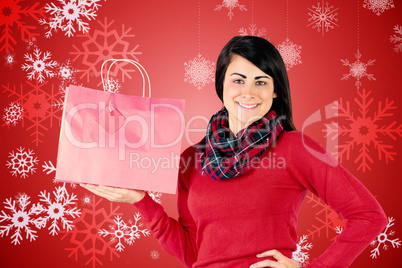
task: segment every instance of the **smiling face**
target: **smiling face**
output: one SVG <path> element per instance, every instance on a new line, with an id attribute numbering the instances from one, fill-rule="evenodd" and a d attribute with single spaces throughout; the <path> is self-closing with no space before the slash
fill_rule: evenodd
<path id="1" fill-rule="evenodd" d="M 277 95 L 274 91 L 274 83 L 273 78 L 262 71 L 252 63 L 240 56 L 234 55 L 226 71 L 223 86 L 223 101 L 229 115 L 229 129 L 235 134 L 249 125 L 263 117 L 271 108 L 273 100 Z"/>

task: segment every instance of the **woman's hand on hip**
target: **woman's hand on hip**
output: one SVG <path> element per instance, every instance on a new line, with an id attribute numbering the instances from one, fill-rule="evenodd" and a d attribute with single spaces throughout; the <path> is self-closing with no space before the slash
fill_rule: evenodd
<path id="1" fill-rule="evenodd" d="M 269 260 L 265 260 L 255 263 L 250 266 L 250 268 L 268 267 L 279 268 L 300 268 L 300 267 L 296 261 L 288 258 L 282 254 L 277 250 L 273 249 L 275 250 L 270 250 L 257 254 L 257 257 L 261 258 L 262 257 L 272 257 L 277 260 L 275 261 Z"/>
<path id="2" fill-rule="evenodd" d="M 145 195 L 145 191 L 128 189 L 113 187 L 104 186 L 98 185 L 100 186 L 88 184 L 80 184 L 80 186 L 101 197 L 108 199 L 109 201 L 118 202 L 122 202 L 126 203 L 133 204 L 141 200 Z"/>

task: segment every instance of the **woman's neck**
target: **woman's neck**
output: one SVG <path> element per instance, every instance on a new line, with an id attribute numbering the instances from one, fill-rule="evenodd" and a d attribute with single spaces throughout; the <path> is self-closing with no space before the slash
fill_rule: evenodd
<path id="1" fill-rule="evenodd" d="M 229 128 L 231 131 L 235 136 L 242 130 L 247 127 L 248 126 L 246 126 L 240 122 L 238 120 L 235 124 L 234 120 L 230 120 L 230 116 L 229 118 Z"/>

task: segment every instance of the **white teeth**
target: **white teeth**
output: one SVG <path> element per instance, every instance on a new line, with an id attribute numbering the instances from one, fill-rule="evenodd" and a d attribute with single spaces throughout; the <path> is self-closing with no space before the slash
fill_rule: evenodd
<path id="1" fill-rule="evenodd" d="M 239 105 L 244 108 L 249 109 L 256 107 L 258 104 L 250 105 L 243 104 L 239 102 L 238 103 Z"/>

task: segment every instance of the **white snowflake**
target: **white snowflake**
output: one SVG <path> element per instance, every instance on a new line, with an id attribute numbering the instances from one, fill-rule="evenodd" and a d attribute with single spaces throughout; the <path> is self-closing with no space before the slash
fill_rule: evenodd
<path id="1" fill-rule="evenodd" d="M 15 57 L 15 53 L 8 53 L 3 56 L 5 61 L 5 65 L 11 68 L 13 67 L 16 62 Z"/>
<path id="2" fill-rule="evenodd" d="M 68 85 L 67 84 L 62 82 L 59 87 L 59 91 L 61 96 L 60 95 L 59 100 L 55 100 L 52 105 L 54 107 L 58 109 L 62 109 L 64 106 L 64 102 L 66 93 L 66 89 Z M 82 83 L 81 85 L 78 86 L 82 86 Z"/>
<path id="3" fill-rule="evenodd" d="M 17 149 L 17 152 L 12 151 L 12 153 L 9 153 L 9 158 L 11 158 L 11 160 L 6 162 L 7 167 L 13 169 L 10 171 L 13 176 L 17 176 L 18 175 L 22 178 L 27 178 L 29 173 L 33 174 L 34 173 L 36 169 L 35 165 L 38 163 L 38 159 L 32 155 L 34 154 L 32 150 L 28 149 L 28 151 L 25 151 L 25 148 L 20 147 L 22 148 Z"/>
<path id="4" fill-rule="evenodd" d="M 82 204 L 85 205 L 91 204 L 92 199 L 90 195 L 84 195 L 81 200 L 82 200 Z"/>
<path id="5" fill-rule="evenodd" d="M 121 86 L 117 78 L 110 77 L 108 81 L 106 81 L 106 90 L 110 92 L 117 93 L 118 93 L 121 88 Z"/>
<path id="6" fill-rule="evenodd" d="M 42 166 L 43 170 L 42 171 L 46 173 L 48 175 L 54 172 L 55 174 L 56 172 L 56 168 L 52 162 L 50 161 L 46 162 L 45 160 L 44 163 Z M 77 184 L 73 183 L 67 183 L 69 184 L 71 188 L 75 189 L 77 186 Z M 55 176 L 53 179 L 53 183 L 60 183 L 58 180 L 57 182 Z M 67 185 L 66 184 L 65 182 L 61 182 L 63 183 L 63 186 Z"/>
<path id="7" fill-rule="evenodd" d="M 234 15 L 233 11 L 232 10 L 238 7 L 241 11 L 247 11 L 247 10 L 244 5 L 239 4 L 239 1 L 237 0 L 223 0 L 222 5 L 217 5 L 215 9 L 215 11 L 217 10 L 219 11 L 224 7 L 228 9 L 229 9 L 228 15 L 230 19 L 231 20 Z"/>
<path id="8" fill-rule="evenodd" d="M 72 207 L 75 203 L 74 201 L 78 200 L 76 194 L 69 194 L 66 189 L 64 184 L 63 186 L 57 187 L 55 191 L 53 191 L 54 200 L 51 199 L 50 194 L 45 191 L 39 193 L 39 197 L 41 197 L 40 201 L 44 203 L 39 203 L 36 212 L 36 214 L 44 213 L 48 214 L 44 217 L 44 221 L 50 223 L 50 226 L 48 228 L 49 234 L 53 235 L 57 235 L 61 224 L 63 230 L 71 231 L 74 226 L 72 220 L 67 219 L 67 217 L 73 218 L 73 219 L 80 216 L 81 212 L 77 207 Z"/>
<path id="9" fill-rule="evenodd" d="M 297 250 L 292 253 L 292 259 L 293 259 L 298 262 L 298 263 L 300 267 L 304 267 L 308 262 L 309 258 L 309 254 L 308 252 L 312 247 L 313 246 L 312 243 L 306 243 L 308 235 L 302 235 L 304 236 L 300 237 L 299 243 L 297 245 Z"/>
<path id="10" fill-rule="evenodd" d="M 62 183 L 64 184 L 62 185 L 67 184 L 73 189 L 76 189 L 77 188 L 77 184 L 73 183 L 69 183 L 57 181 L 56 180 L 55 176 L 53 179 L 53 183 L 56 184 Z"/>
<path id="11" fill-rule="evenodd" d="M 337 234 L 341 234 L 343 230 L 343 228 L 339 226 L 336 226 L 335 231 Z"/>
<path id="12" fill-rule="evenodd" d="M 60 64 L 57 69 L 57 73 L 58 77 L 60 80 L 62 85 L 71 84 L 76 82 L 75 77 L 75 76 L 78 71 L 77 69 L 73 68 L 69 59 L 64 63 Z"/>
<path id="13" fill-rule="evenodd" d="M 215 67 L 215 63 L 211 62 L 212 61 L 207 60 L 199 54 L 194 59 L 184 63 L 185 69 L 185 76 L 184 81 L 194 85 L 199 90 L 207 84 L 215 81 L 214 76 Z"/>
<path id="14" fill-rule="evenodd" d="M 17 200 L 17 204 L 19 204 L 20 200 L 24 200 L 20 198 L 23 198 L 23 196 L 27 195 L 27 194 L 23 192 L 24 193 L 18 192 L 16 196 L 15 194 L 14 198 Z"/>
<path id="15" fill-rule="evenodd" d="M 386 10 L 388 10 L 395 7 L 393 3 L 393 0 L 364 0 L 363 7 L 373 11 L 378 16 L 379 16 Z"/>
<path id="16" fill-rule="evenodd" d="M 24 57 L 28 63 L 22 64 L 22 69 L 29 72 L 27 77 L 29 81 L 30 80 L 35 79 L 42 83 L 45 81 L 45 76 L 48 78 L 52 78 L 55 74 L 54 69 L 57 65 L 57 61 L 50 60 L 51 53 L 47 52 L 43 53 L 43 57 L 41 57 L 42 53 L 39 49 L 34 49 L 34 54 L 25 54 Z"/>
<path id="17" fill-rule="evenodd" d="M 264 28 L 260 28 L 258 29 L 256 25 L 252 23 L 248 28 L 243 27 L 241 29 L 240 27 L 239 34 L 242 36 L 256 36 L 264 38 L 267 32 L 268 31 Z"/>
<path id="18" fill-rule="evenodd" d="M 142 227 L 143 224 L 138 222 L 141 218 L 141 217 L 140 213 L 136 213 L 134 216 L 134 223 L 131 219 L 127 222 L 130 224 L 126 227 L 128 227 L 128 234 L 129 236 L 126 242 L 130 245 L 132 245 L 135 241 L 135 239 L 139 239 L 140 238 L 140 234 L 141 232 L 143 236 L 148 236 L 150 235 L 150 231 L 147 229 L 141 229 L 138 227 Z"/>
<path id="19" fill-rule="evenodd" d="M 394 49 L 395 52 L 397 53 L 402 52 L 402 26 L 396 25 L 395 25 L 393 29 L 395 32 L 395 34 L 391 36 L 390 37 L 390 42 L 395 44 Z"/>
<path id="20" fill-rule="evenodd" d="M 65 33 L 69 37 L 73 36 L 76 31 L 75 27 L 78 25 L 78 31 L 84 33 L 88 32 L 89 28 L 89 23 L 82 20 L 87 20 L 89 21 L 93 19 L 97 16 L 96 13 L 100 5 L 100 0 L 58 0 L 62 6 L 58 6 L 53 3 L 47 4 L 45 8 L 46 12 L 50 13 L 52 17 L 47 21 L 44 19 L 40 19 L 39 23 L 43 25 L 47 25 L 50 29 L 46 32 L 45 36 L 48 38 L 52 36 L 52 31 L 56 31 L 59 29 Z"/>
<path id="21" fill-rule="evenodd" d="M 18 122 L 22 120 L 24 112 L 25 112 L 24 108 L 19 104 L 21 103 L 12 103 L 8 106 L 10 107 L 5 108 L 4 111 L 3 119 L 5 122 L 5 124 L 9 126 L 10 125 L 16 126 Z"/>
<path id="22" fill-rule="evenodd" d="M 62 109 L 64 106 L 64 98 L 60 98 L 60 99 L 56 101 L 51 105 L 55 108 L 58 109 Z"/>
<path id="23" fill-rule="evenodd" d="M 114 221 L 117 226 L 116 230 L 112 225 L 110 229 L 110 231 L 108 231 L 104 229 L 100 229 L 99 231 L 99 235 L 106 237 L 107 235 L 111 235 L 111 237 L 110 241 L 113 242 L 118 239 L 118 242 L 115 247 L 119 252 L 123 251 L 125 247 L 121 241 L 126 239 L 125 236 L 128 232 L 126 231 L 127 227 L 127 226 L 120 216 L 115 216 L 115 217 Z"/>
<path id="24" fill-rule="evenodd" d="M 43 171 L 44 173 L 45 171 L 47 175 L 48 175 L 53 172 L 56 172 L 56 169 L 51 161 L 48 161 L 48 164 L 45 160 L 44 163 L 44 165 L 42 165 Z"/>
<path id="25" fill-rule="evenodd" d="M 153 260 L 157 260 L 158 259 L 160 255 L 158 251 L 156 250 L 152 250 L 150 253 L 150 255 Z"/>
<path id="26" fill-rule="evenodd" d="M 68 186 L 69 184 L 72 189 L 73 189 L 77 188 L 77 184 L 75 183 L 68 183 Z M 53 181 L 54 184 L 63 183 L 63 185 L 67 183 L 65 182 L 56 181 L 56 176 L 55 178 L 54 176 Z"/>
<path id="27" fill-rule="evenodd" d="M 153 191 L 148 191 L 149 196 L 156 202 L 160 204 L 161 204 L 161 200 L 160 199 L 162 195 L 162 193 Z"/>
<path id="28" fill-rule="evenodd" d="M 36 240 L 37 236 L 37 231 L 32 229 L 34 226 L 38 229 L 43 228 L 45 224 L 44 219 L 40 217 L 36 218 L 32 217 L 36 214 L 37 208 L 34 204 L 31 208 L 28 208 L 31 202 L 29 201 L 30 197 L 25 194 L 19 196 L 18 200 L 6 199 L 5 203 L 5 209 L 7 209 L 11 212 L 9 216 L 5 211 L 1 211 L 0 218 L 0 223 L 3 223 L 4 221 L 8 221 L 8 225 L 1 225 L 0 228 L 1 228 L 0 233 L 1 237 L 8 236 L 11 230 L 15 228 L 14 233 L 11 237 L 12 241 L 11 243 L 15 245 L 20 244 L 20 242 L 23 238 L 22 233 L 24 230 L 26 234 L 25 238 L 30 240 L 30 242 Z"/>
<path id="29" fill-rule="evenodd" d="M 381 245 L 383 245 L 383 249 L 387 251 L 388 246 L 385 242 L 389 242 L 392 244 L 393 248 L 397 248 L 401 245 L 401 241 L 397 238 L 392 240 L 388 237 L 395 234 L 395 231 L 389 231 L 387 234 L 388 229 L 394 225 L 394 221 L 393 217 L 389 217 L 388 219 L 388 223 L 384 231 L 378 236 L 376 240 L 372 241 L 371 245 L 374 246 L 378 241 L 377 247 L 371 251 L 371 258 L 375 259 L 380 255 L 380 251 L 379 249 Z"/>
<path id="30" fill-rule="evenodd" d="M 367 78 L 369 81 L 374 80 L 376 80 L 373 75 L 374 74 L 368 74 L 367 69 L 368 66 L 372 66 L 375 61 L 375 58 L 374 60 L 370 60 L 366 63 L 361 62 L 360 60 L 362 55 L 360 53 L 358 49 L 356 55 L 355 53 L 356 61 L 352 63 L 351 63 L 346 59 L 340 61 L 342 62 L 344 66 L 348 66 L 350 69 L 348 74 L 344 74 L 341 80 L 346 80 L 350 77 L 354 77 L 356 80 L 355 86 L 356 86 L 358 90 L 359 88 L 362 84 L 360 80 L 364 77 L 368 77 Z"/>
<path id="31" fill-rule="evenodd" d="M 100 229 L 99 233 L 102 237 L 111 236 L 111 242 L 118 241 L 115 247 L 117 251 L 122 252 L 125 247 L 122 242 L 126 242 L 128 245 L 132 245 L 135 241 L 135 239 L 140 239 L 140 233 L 145 236 L 149 236 L 150 231 L 146 229 L 139 229 L 143 225 L 137 222 L 141 219 L 140 213 L 136 213 L 134 217 L 135 221 L 134 223 L 130 220 L 128 225 L 124 222 L 120 216 L 115 216 L 114 223 L 116 224 L 116 228 L 111 225 L 110 230 Z"/>
<path id="32" fill-rule="evenodd" d="M 302 47 L 293 43 L 287 38 L 284 42 L 278 45 L 278 50 L 280 53 L 283 59 L 286 66 L 286 69 L 289 70 L 296 65 L 302 63 L 301 56 L 301 51 Z"/>
<path id="33" fill-rule="evenodd" d="M 313 30 L 314 29 L 316 28 L 318 32 L 322 31 L 322 35 L 324 35 L 324 31 L 328 32 L 330 28 L 331 29 L 335 29 L 333 25 L 340 27 L 335 23 L 339 20 L 335 17 L 339 14 L 336 11 L 340 8 L 334 8 L 334 6 L 328 4 L 330 3 L 326 2 L 324 7 L 324 0 L 322 0 L 322 6 L 318 1 L 317 6 L 314 6 L 313 4 L 312 8 L 307 8 L 312 12 L 307 14 L 311 17 L 307 20 L 311 23 L 307 25 L 307 27 L 312 25 Z"/>
<path id="34" fill-rule="evenodd" d="M 37 46 L 36 41 L 37 41 L 35 37 L 31 37 L 33 38 L 26 39 L 24 40 L 26 45 L 27 50 L 36 49 L 37 49 Z"/>

